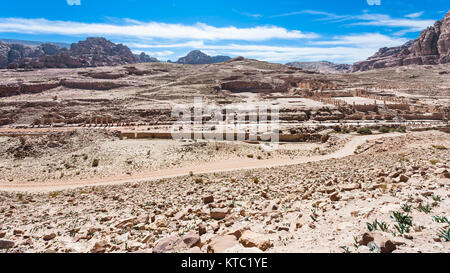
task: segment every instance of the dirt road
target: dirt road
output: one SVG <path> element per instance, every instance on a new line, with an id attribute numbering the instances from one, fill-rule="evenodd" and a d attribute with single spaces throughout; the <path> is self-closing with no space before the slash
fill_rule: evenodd
<path id="1" fill-rule="evenodd" d="M 46 192 L 88 186 L 108 185 L 149 181 L 189 175 L 190 171 L 196 174 L 202 174 L 220 172 L 226 172 L 240 170 L 275 167 L 300 164 L 330 159 L 340 158 L 352 155 L 357 147 L 367 141 L 385 137 L 403 136 L 405 134 L 393 133 L 385 134 L 362 136 L 355 136 L 341 149 L 331 154 L 308 157 L 300 157 L 293 159 L 271 159 L 261 160 L 248 158 L 239 160 L 225 160 L 202 164 L 195 166 L 165 169 L 145 172 L 129 175 L 119 175 L 108 177 L 96 178 L 78 181 L 38 182 L 16 183 L 0 184 L 0 191 L 35 192 Z"/>

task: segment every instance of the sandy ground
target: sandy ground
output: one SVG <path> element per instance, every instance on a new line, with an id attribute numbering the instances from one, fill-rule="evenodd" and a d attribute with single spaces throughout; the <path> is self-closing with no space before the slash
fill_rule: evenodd
<path id="1" fill-rule="evenodd" d="M 188 175 L 192 172 L 194 174 L 201 174 L 219 172 L 251 169 L 293 165 L 330 159 L 345 157 L 353 154 L 357 147 L 369 140 L 392 136 L 399 136 L 402 134 L 387 134 L 383 135 L 359 136 L 352 137 L 342 148 L 334 152 L 325 155 L 299 156 L 297 151 L 303 151 L 316 145 L 289 145 L 286 150 L 283 146 L 281 151 L 274 152 L 283 153 L 283 151 L 297 152 L 297 155 L 291 153 L 289 158 L 278 156 L 268 159 L 260 159 L 244 157 L 222 160 L 215 160 L 211 157 L 206 158 L 211 162 L 199 162 L 199 157 L 196 157 L 197 162 L 188 164 L 186 166 L 175 168 L 161 168 L 151 171 L 143 171 L 135 173 L 129 172 L 125 175 L 111 175 L 104 177 L 99 177 L 84 180 L 60 179 L 58 181 L 50 180 L 43 183 L 40 181 L 30 181 L 26 183 L 15 183 L 12 181 L 1 184 L 0 190 L 29 191 L 46 191 L 59 190 L 76 187 L 102 185 L 106 185 L 164 179 L 169 178 Z M 162 150 L 156 151 L 155 157 L 168 159 L 168 155 L 164 152 L 174 142 L 161 140 L 153 141 L 150 145 L 139 140 L 127 140 L 129 141 L 112 142 L 108 142 L 101 149 L 108 151 L 114 150 L 120 151 L 120 155 L 114 153 L 110 156 L 116 158 L 125 153 L 134 154 L 126 149 L 135 149 L 141 151 L 155 151 L 155 146 Z M 221 144 L 212 144 L 220 148 L 216 152 L 220 151 Z M 130 157 L 130 161 L 136 160 L 136 157 Z M 241 152 L 244 145 L 240 144 Z M 24 167 L 28 169 L 31 167 L 26 165 Z M 133 162 L 127 164 L 132 166 Z M 108 169 L 107 173 L 112 173 Z M 173 166 L 178 164 L 171 163 Z M 230 145 L 228 142 L 224 145 Z M 106 165 L 115 167 L 110 164 Z M 154 142 L 158 142 L 157 146 Z M 304 150 L 299 150 L 300 147 Z"/>
<path id="2" fill-rule="evenodd" d="M 252 252 L 450 252 L 450 246 L 445 236 L 449 229 L 450 193 L 449 156 L 450 139 L 448 134 L 434 131 L 427 132 L 353 138 L 343 149 L 329 155 L 305 159 L 299 158 L 295 165 L 260 168 L 252 165 L 251 169 L 188 175 L 156 180 L 142 178 L 142 182 L 87 187 L 39 193 L 29 192 L 0 192 L 0 211 L 5 217 L 0 220 L 0 240 L 7 241 L 11 252 Z M 379 223 L 369 231 L 368 224 Z M 402 222 L 402 233 L 397 228 Z"/>
<path id="3" fill-rule="evenodd" d="M 265 151 L 264 145 L 241 142 L 185 142 L 173 140 L 151 139 L 121 139 L 112 135 L 114 130 L 92 129 L 67 130 L 59 130 L 47 137 L 26 137 L 24 146 L 20 142 L 20 138 L 0 137 L 2 154 L 0 184 L 11 188 L 28 186 L 36 188 L 39 183 L 70 186 L 71 182 L 77 185 L 100 184 L 117 181 L 132 181 L 150 178 L 154 179 L 179 175 L 185 175 L 191 172 L 199 173 L 244 168 L 273 166 L 301 162 L 315 156 L 329 154 L 341 149 L 351 136 L 347 135 L 333 135 L 327 143 L 288 143 L 280 144 L 277 150 Z M 41 132 L 36 129 L 27 129 L 28 132 Z M 98 160 L 98 166 L 93 167 L 93 160 Z"/>

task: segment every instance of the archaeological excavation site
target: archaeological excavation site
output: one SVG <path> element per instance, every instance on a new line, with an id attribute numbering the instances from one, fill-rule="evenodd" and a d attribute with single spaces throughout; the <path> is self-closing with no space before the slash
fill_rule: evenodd
<path id="1" fill-rule="evenodd" d="M 251 55 L 208 56 L 222 53 L 219 46 L 193 51 L 175 61 L 160 61 L 148 52 L 139 54 L 127 46 L 103 38 L 83 36 L 82 41 L 66 46 L 48 42 L 36 44 L 0 39 L 0 253 L 316 253 L 450 253 L 450 13 L 448 9 L 431 25 L 415 33 L 415 38 L 399 46 L 381 48 L 366 60 L 340 65 L 329 62 L 281 62 Z M 2 30 L 4 22 L 0 18 L 0 34 L 8 33 Z"/>

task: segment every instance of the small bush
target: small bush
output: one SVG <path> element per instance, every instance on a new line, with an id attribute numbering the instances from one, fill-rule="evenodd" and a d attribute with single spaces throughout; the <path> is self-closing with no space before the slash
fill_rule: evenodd
<path id="1" fill-rule="evenodd" d="M 447 150 L 447 148 L 445 146 L 441 145 L 433 145 L 432 147 L 438 150 Z"/>
<path id="2" fill-rule="evenodd" d="M 98 167 L 99 165 L 99 160 L 98 159 L 94 159 L 92 163 L 92 167 Z"/>
<path id="3" fill-rule="evenodd" d="M 255 156 L 252 154 L 247 155 L 248 158 L 253 158 Z"/>
<path id="4" fill-rule="evenodd" d="M 440 162 L 439 160 L 433 159 L 429 161 L 431 162 L 430 163 L 433 165 L 434 165 Z"/>
<path id="5" fill-rule="evenodd" d="M 196 178 L 195 181 L 195 183 L 199 184 L 203 184 L 203 182 L 204 182 L 202 178 Z"/>
<path id="6" fill-rule="evenodd" d="M 367 135 L 371 135 L 372 133 L 371 129 L 366 127 L 361 127 L 363 128 L 359 128 L 357 131 L 358 134 Z"/>
<path id="7" fill-rule="evenodd" d="M 22 137 L 20 137 L 19 140 L 22 146 L 24 146 L 26 143 L 26 138 Z"/>
<path id="8" fill-rule="evenodd" d="M 382 133 L 386 133 L 390 132 L 390 129 L 387 127 L 383 126 L 379 128 L 378 131 Z"/>

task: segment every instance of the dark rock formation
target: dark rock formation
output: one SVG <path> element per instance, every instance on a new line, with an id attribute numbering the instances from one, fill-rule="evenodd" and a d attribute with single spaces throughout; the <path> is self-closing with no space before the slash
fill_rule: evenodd
<path id="1" fill-rule="evenodd" d="M 7 66 L 8 64 L 8 56 L 10 48 L 8 45 L 1 42 L 0 43 L 0 68 L 3 68 Z"/>
<path id="2" fill-rule="evenodd" d="M 209 56 L 198 50 L 194 50 L 194 51 L 189 52 L 186 56 L 179 59 L 176 63 L 183 64 L 207 64 L 218 63 L 226 61 L 232 58 L 225 56 L 215 56 L 213 57 Z"/>
<path id="3" fill-rule="evenodd" d="M 143 52 L 139 55 L 137 55 L 137 58 L 140 60 L 138 61 L 142 63 L 153 62 L 159 62 L 159 60 L 157 58 L 151 57 Z"/>
<path id="4" fill-rule="evenodd" d="M 295 67 L 300 68 L 306 71 L 309 71 L 321 73 L 345 73 L 350 71 L 351 69 L 351 65 L 345 64 L 337 64 L 330 62 L 326 61 L 322 61 L 320 62 L 294 62 L 286 63 L 286 65 Z"/>
<path id="5" fill-rule="evenodd" d="M 352 72 L 369 70 L 373 69 L 409 65 L 430 65 L 446 63 L 450 63 L 450 10 L 443 20 L 437 21 L 433 26 L 426 29 L 421 33 L 418 39 L 410 41 L 399 47 L 386 48 L 382 48 L 373 56 L 364 61 L 355 63 L 352 68 Z"/>
<path id="6" fill-rule="evenodd" d="M 144 53 L 137 55 L 133 54 L 127 46 L 120 44 L 116 44 L 104 38 L 88 38 L 85 40 L 71 45 L 69 49 L 65 48 L 61 48 L 53 44 L 46 43 L 36 47 L 22 45 L 20 44 L 7 44 L 0 42 L 0 68 L 8 67 L 12 69 L 19 68 L 74 68 L 85 67 L 112 66 L 143 62 L 155 62 L 159 60 L 150 57 Z"/>

